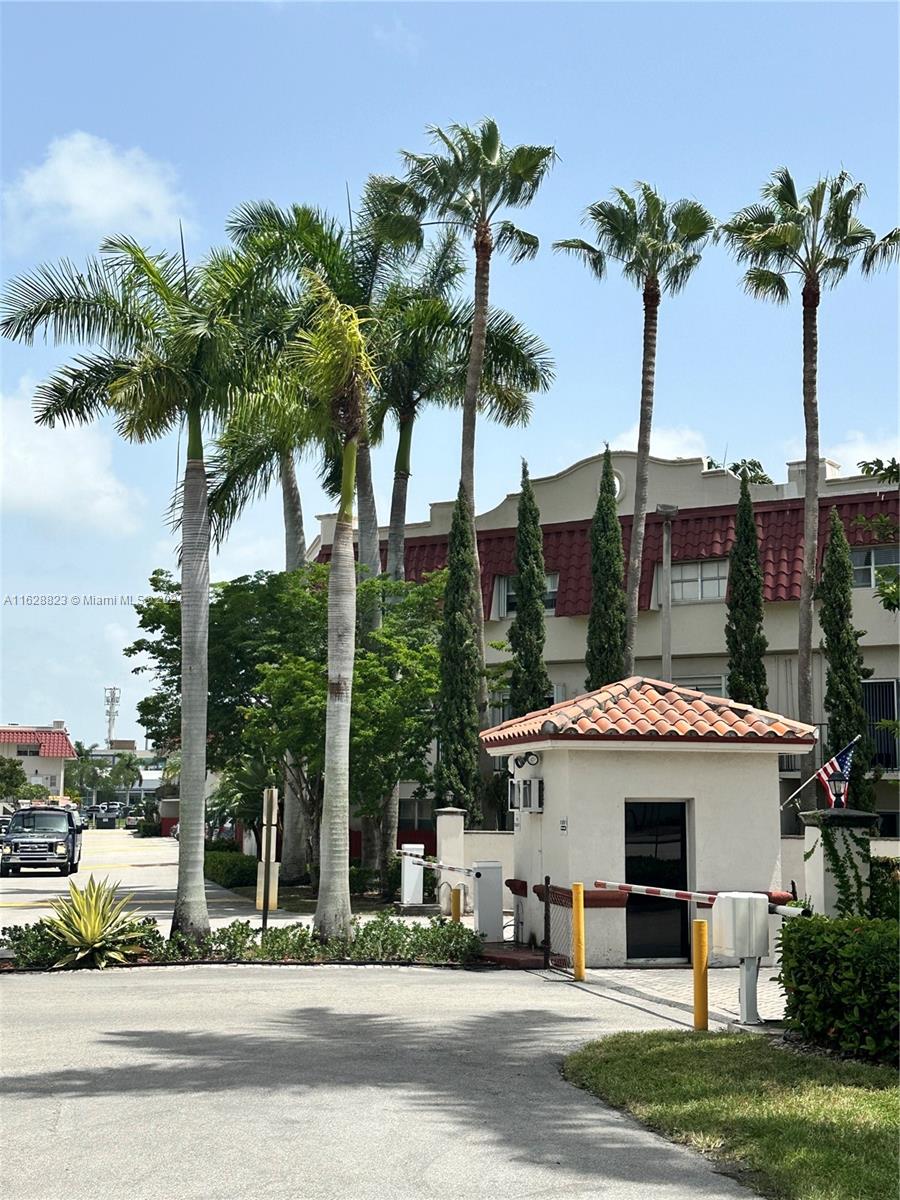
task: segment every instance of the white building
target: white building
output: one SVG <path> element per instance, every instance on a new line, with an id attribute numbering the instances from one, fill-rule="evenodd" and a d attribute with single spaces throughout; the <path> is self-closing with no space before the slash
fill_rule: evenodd
<path id="1" fill-rule="evenodd" d="M 45 787 L 50 791 L 50 803 L 65 802 L 65 763 L 77 756 L 65 726 L 65 721 L 54 721 L 50 726 L 22 726 L 14 724 L 0 725 L 0 756 L 19 759 L 29 783 Z"/>
<path id="2" fill-rule="evenodd" d="M 647 515 L 636 639 L 636 675 L 661 678 L 661 583 L 663 516 L 655 511 L 658 505 L 678 506 L 672 522 L 672 681 L 714 695 L 726 694 L 727 659 L 724 632 L 729 557 L 740 479 L 725 469 L 707 469 L 705 459 L 650 460 Z M 863 685 L 878 768 L 885 774 L 876 789 L 883 836 L 898 836 L 898 740 L 876 722 L 898 717 L 898 621 L 882 607 L 875 593 L 875 568 L 898 563 L 898 544 L 877 545 L 858 520 L 883 512 L 898 517 L 897 493 L 861 475 L 841 476 L 837 464 L 823 459 L 820 468 L 820 556 L 824 552 L 830 508 L 837 507 L 851 544 L 855 567 L 854 614 L 866 666 L 874 673 Z M 603 456 L 595 454 L 554 475 L 532 481 L 542 520 L 547 578 L 545 656 L 556 702 L 585 690 L 584 656 L 591 594 L 590 526 L 598 495 Z M 786 482 L 752 486 L 764 580 L 769 709 L 797 717 L 797 650 L 805 465 L 788 463 Z M 510 493 L 498 506 L 476 517 L 489 663 L 505 657 L 489 643 L 506 640 L 514 608 L 515 539 L 518 493 Z M 406 525 L 405 577 L 414 579 L 445 565 L 453 501 L 431 504 L 429 520 Z M 626 553 L 631 532 L 636 453 L 613 452 L 620 516 Z M 824 708 L 825 663 L 819 648 L 822 632 L 816 627 L 813 638 L 814 718 L 820 732 L 817 759 L 827 738 Z M 798 756 L 783 752 L 779 765 L 779 791 L 784 799 L 800 784 Z M 325 516 L 312 555 L 328 560 L 334 527 L 334 516 Z M 412 813 L 409 802 L 400 802 L 403 827 L 430 827 L 430 814 Z M 821 802 L 812 784 L 803 795 L 804 808 Z M 784 814 L 785 832 L 801 833 L 790 810 Z M 498 695 L 492 724 L 507 715 Z"/>

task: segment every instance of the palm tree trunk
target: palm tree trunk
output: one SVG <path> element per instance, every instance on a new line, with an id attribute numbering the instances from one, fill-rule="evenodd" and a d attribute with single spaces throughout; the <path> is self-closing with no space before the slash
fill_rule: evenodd
<path id="1" fill-rule="evenodd" d="M 474 549 L 475 589 L 475 624 L 480 667 L 478 682 L 478 708 L 482 727 L 487 718 L 488 693 L 484 665 L 484 625 L 485 621 L 475 518 L 474 476 L 475 470 L 475 443 L 477 408 L 484 363 L 489 296 L 490 263 L 493 245 L 490 227 L 486 223 L 477 226 L 475 240 L 476 264 L 473 321 L 463 409 L 461 460 L 461 485 L 469 501 L 472 515 L 472 537 Z"/>
<path id="2" fill-rule="evenodd" d="M 341 502 L 332 545 L 328 600 L 328 690 L 327 694 L 324 769 L 325 780 L 320 842 L 320 878 L 314 928 L 324 938 L 349 934 L 351 916 L 349 886 L 349 768 L 350 722 L 356 622 L 356 576 L 353 550 L 352 503 L 355 487 L 357 446 L 355 436 L 344 443 Z"/>
<path id="3" fill-rule="evenodd" d="M 360 863 L 363 868 L 370 871 L 376 871 L 378 867 L 378 861 L 380 838 L 380 823 L 374 816 L 364 814 L 361 818 L 361 842 Z"/>
<path id="4" fill-rule="evenodd" d="M 368 442 L 361 438 L 358 448 L 356 492 L 358 507 L 358 564 L 367 571 L 363 578 L 375 578 L 382 573 L 379 531 L 375 498 L 372 480 L 370 452 Z"/>
<path id="5" fill-rule="evenodd" d="M 635 642 L 647 503 L 648 477 L 653 404 L 660 290 L 657 279 L 647 278 L 643 290 L 644 323 L 643 334 L 642 374 L 638 443 L 635 473 L 635 493 L 627 576 L 626 637 L 624 656 L 626 677 L 634 674 Z"/>
<path id="6" fill-rule="evenodd" d="M 817 312 L 820 299 L 819 281 L 813 277 L 806 280 L 802 295 L 803 329 L 803 400 L 806 446 L 804 510 L 804 552 L 799 605 L 798 652 L 798 719 L 805 723 L 812 723 L 813 712 L 812 665 L 812 647 L 818 549 L 819 505 L 819 430 L 817 400 Z"/>
<path id="7" fill-rule="evenodd" d="M 294 757 L 288 749 L 285 755 L 284 785 L 283 834 L 280 880 L 286 884 L 297 883 L 307 873 L 306 839 L 302 809 L 297 787 Z M 282 490 L 285 538 L 285 569 L 290 572 L 303 566 L 307 557 L 301 499 L 292 455 L 283 453 L 280 457 L 280 475 Z"/>
<path id="8" fill-rule="evenodd" d="M 205 798 L 208 685 L 209 559 L 209 517 L 207 503 L 207 483 L 202 444 L 202 430 L 199 412 L 189 413 L 189 439 L 183 494 L 181 598 L 181 748 L 178 882 L 171 932 L 198 938 L 209 932 L 204 876 Z"/>
<path id="9" fill-rule="evenodd" d="M 306 547 L 301 499 L 293 459 L 290 454 L 281 454 L 280 459 L 280 474 L 282 490 L 285 536 L 285 562 L 287 571 L 298 569 L 306 562 Z"/>
<path id="10" fill-rule="evenodd" d="M 398 581 L 405 580 L 405 531 L 408 483 L 410 475 L 411 444 L 414 422 L 414 415 L 401 414 L 399 418 L 399 433 L 395 464 L 389 526 L 386 571 L 389 578 Z"/>

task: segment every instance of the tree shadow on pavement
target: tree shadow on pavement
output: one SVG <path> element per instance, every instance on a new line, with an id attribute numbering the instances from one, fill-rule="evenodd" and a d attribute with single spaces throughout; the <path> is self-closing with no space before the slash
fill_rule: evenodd
<path id="1" fill-rule="evenodd" d="M 91 1047 L 92 1067 L 5 1076 L 0 1084 L 4 1096 L 36 1100 L 136 1096 L 155 1101 L 172 1095 L 196 1095 L 198 1103 L 219 1093 L 246 1094 L 248 1107 L 263 1092 L 268 1110 L 291 1122 L 302 1146 L 304 1123 L 324 1104 L 339 1105 L 349 1131 L 374 1088 L 380 1091 L 376 1107 L 391 1112 L 390 1143 L 408 1144 L 426 1126 L 441 1140 L 464 1138 L 466 1147 L 486 1149 L 498 1165 L 517 1163 L 564 1169 L 599 1187 L 590 1193 L 601 1197 L 603 1180 L 619 1179 L 663 1189 L 667 1196 L 747 1196 L 741 1187 L 717 1174 L 698 1157 L 647 1134 L 629 1119 L 564 1082 L 559 1072 L 563 1050 L 603 1031 L 601 1026 L 577 1016 L 530 1008 L 465 1016 L 456 1011 L 423 1013 L 421 1019 L 307 1006 L 277 1013 L 255 1025 L 240 1023 L 224 1032 L 137 1029 L 107 1032 Z M 372 1166 L 376 1174 L 390 1169 L 383 1163 Z"/>

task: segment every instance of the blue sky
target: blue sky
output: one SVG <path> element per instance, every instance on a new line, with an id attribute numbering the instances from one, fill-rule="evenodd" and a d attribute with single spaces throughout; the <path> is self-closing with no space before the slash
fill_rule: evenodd
<path id="1" fill-rule="evenodd" d="M 615 186 L 646 178 L 670 199 L 695 195 L 721 219 L 755 198 L 769 170 L 785 162 L 801 183 L 844 166 L 869 186 L 861 218 L 881 233 L 897 223 L 897 8 L 890 3 L 316 4 L 264 3 L 4 3 L 2 10 L 3 278 L 64 254 L 80 260 L 108 233 L 127 231 L 153 247 L 172 246 L 183 218 L 192 255 L 220 241 L 227 214 L 244 199 L 313 202 L 341 213 L 372 171 L 397 171 L 397 149 L 425 147 L 425 126 L 495 116 L 505 141 L 552 142 L 561 159 L 521 224 L 542 238 L 535 263 L 494 268 L 491 295 L 545 339 L 556 359 L 557 380 L 526 431 L 480 429 L 478 451 L 478 506 L 487 509 L 516 487 L 521 455 L 536 475 L 551 473 L 603 446 L 632 447 L 637 414 L 641 320 L 639 295 L 614 274 L 598 286 L 578 264 L 550 253 L 553 239 L 578 234 L 582 209 Z M 34 429 L 28 403 L 35 382 L 67 353 L 64 348 L 3 346 L 3 594 L 139 595 L 153 567 L 175 565 L 163 518 L 177 471 L 175 439 L 152 446 L 124 446 L 106 425 L 64 433 Z M 742 295 L 737 268 L 722 248 L 711 248 L 684 295 L 662 303 L 657 374 L 655 452 L 760 457 L 777 480 L 802 449 L 798 307 L 770 307 Z M 123 686 L 119 736 L 140 736 L 133 705 L 148 687 L 120 652 L 136 633 L 130 607 L 3 608 L 2 721 L 66 720 L 75 737 L 102 739 L 104 684 Z M 897 438 L 897 273 L 864 281 L 855 273 L 823 301 L 820 325 L 820 398 L 823 449 L 851 470 L 858 457 L 891 452 Z M 409 518 L 425 518 L 429 501 L 452 497 L 457 481 L 458 415 L 432 413 L 416 430 Z M 214 579 L 282 564 L 281 506 L 274 496 L 246 514 L 213 569 Z M 314 514 L 329 510 L 309 463 L 299 468 L 310 536 L 317 530 Z M 375 455 L 380 517 L 387 518 L 393 444 Z"/>

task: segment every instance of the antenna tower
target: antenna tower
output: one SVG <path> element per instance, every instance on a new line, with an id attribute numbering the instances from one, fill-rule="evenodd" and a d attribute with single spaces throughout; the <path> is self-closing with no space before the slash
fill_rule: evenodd
<path id="1" fill-rule="evenodd" d="M 119 703 L 121 695 L 121 688 L 113 685 L 104 689 L 105 707 L 105 713 L 107 720 L 107 747 L 111 749 L 114 733 L 115 722 L 119 709 Z"/>

